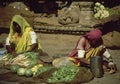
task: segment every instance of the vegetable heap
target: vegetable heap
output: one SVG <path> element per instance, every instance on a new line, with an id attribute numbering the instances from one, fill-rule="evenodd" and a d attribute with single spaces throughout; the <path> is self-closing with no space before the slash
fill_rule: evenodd
<path id="1" fill-rule="evenodd" d="M 18 76 L 23 76 L 30 77 L 38 75 L 37 73 L 40 72 L 38 70 L 42 69 L 40 68 L 44 66 L 41 64 L 37 64 L 30 68 L 20 67 L 20 66 L 16 64 L 11 66 L 11 71 L 15 73 L 17 73 Z"/>
<path id="2" fill-rule="evenodd" d="M 45 72 L 53 68 L 52 66 L 43 66 L 45 67 L 38 68 L 37 71 L 34 71 L 33 67 L 32 70 L 34 72 L 36 72 L 32 74 L 35 76 L 37 76 L 44 72 Z"/>
<path id="3" fill-rule="evenodd" d="M 38 59 L 38 54 L 34 52 L 26 52 L 28 53 L 20 54 L 16 57 L 12 58 L 14 57 L 10 54 L 5 55 L 4 57 L 0 58 L 0 63 L 2 63 L 4 65 L 15 65 L 16 64 L 22 67 L 31 67 L 35 65 L 36 63 L 37 65 Z"/>
<path id="4" fill-rule="evenodd" d="M 110 9 L 105 7 L 105 6 L 98 2 L 96 2 L 94 8 L 94 18 L 98 19 L 102 19 L 110 16 L 110 12 L 111 10 Z"/>
<path id="5" fill-rule="evenodd" d="M 3 67 L 9 65 L 12 72 L 13 72 L 20 76 L 26 76 L 27 77 L 36 76 L 45 71 L 49 69 L 49 67 L 40 68 L 43 67 L 43 64 L 38 63 L 38 59 L 39 61 L 38 57 L 38 53 L 32 52 L 25 52 L 27 53 L 20 54 L 16 57 L 14 57 L 10 54 L 5 55 L 4 57 L 0 58 L 0 63 Z"/>
<path id="6" fill-rule="evenodd" d="M 30 68 L 25 68 L 21 67 L 18 65 L 12 65 L 11 67 L 11 71 L 15 73 L 17 73 L 18 76 L 22 76 L 31 77 L 35 77 L 46 71 L 47 71 L 53 68 L 52 66 L 45 66 L 45 67 L 41 64 L 37 64 L 32 67 Z"/>
<path id="7" fill-rule="evenodd" d="M 79 70 L 79 67 L 74 66 L 70 65 L 68 66 L 63 66 L 59 68 L 59 69 L 52 73 L 52 77 L 48 79 L 48 82 L 51 83 L 64 82 L 70 82 L 72 79 L 73 81 L 73 79 Z"/>
<path id="8" fill-rule="evenodd" d="M 2 66 L 10 64 L 12 62 L 13 56 L 10 54 L 8 54 L 0 58 L 0 66 Z"/>

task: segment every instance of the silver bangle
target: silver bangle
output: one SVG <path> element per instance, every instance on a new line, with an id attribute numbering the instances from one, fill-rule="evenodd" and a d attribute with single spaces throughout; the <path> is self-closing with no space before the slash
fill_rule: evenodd
<path id="1" fill-rule="evenodd" d="M 112 62 L 113 62 L 113 59 L 110 59 L 107 61 Z"/>

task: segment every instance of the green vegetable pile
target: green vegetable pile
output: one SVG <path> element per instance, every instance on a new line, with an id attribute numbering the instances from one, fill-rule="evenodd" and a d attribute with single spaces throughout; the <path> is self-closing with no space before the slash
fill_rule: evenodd
<path id="1" fill-rule="evenodd" d="M 37 64 L 30 68 L 20 67 L 21 66 L 14 64 L 16 65 L 12 65 L 11 67 L 11 71 L 15 73 L 19 76 L 33 77 L 37 77 L 38 76 L 42 73 L 47 71 L 53 68 L 52 66 L 44 66 L 41 64 Z"/>
<path id="2" fill-rule="evenodd" d="M 37 76 L 44 72 L 45 72 L 53 68 L 52 66 L 44 66 L 40 68 L 38 68 L 38 69 L 35 76 Z"/>
<path id="3" fill-rule="evenodd" d="M 11 71 L 15 73 L 19 76 L 24 76 L 29 77 L 33 76 L 33 73 L 31 69 L 21 67 L 18 65 L 12 65 L 11 67 Z"/>
<path id="4" fill-rule="evenodd" d="M 38 58 L 38 53 L 32 52 L 28 52 L 24 54 L 27 58 L 29 62 L 29 66 L 27 67 L 31 67 L 37 64 Z"/>
<path id="5" fill-rule="evenodd" d="M 26 68 L 22 68 L 20 67 L 17 71 L 17 75 L 20 76 L 24 76 L 25 74 Z"/>
<path id="6" fill-rule="evenodd" d="M 73 79 L 79 70 L 79 67 L 68 65 L 70 66 L 64 66 L 59 68 L 59 69 L 52 73 L 52 78 L 51 76 L 48 80 L 48 83 L 52 83 L 65 82 L 70 82 L 72 79 L 73 81 Z"/>
<path id="7" fill-rule="evenodd" d="M 111 14 L 112 9 L 111 11 L 110 8 L 105 7 L 105 6 L 98 2 L 96 2 L 94 8 L 94 18 L 98 19 L 102 19 L 110 16 Z"/>
<path id="8" fill-rule="evenodd" d="M 14 57 L 10 54 L 6 54 L 4 57 L 0 58 L 0 63 L 3 67 L 4 64 L 5 66 L 10 65 L 18 65 L 22 67 L 28 67 L 26 68 L 31 67 L 32 67 L 37 64 L 38 60 L 39 60 L 38 57 L 38 53 L 32 52 L 26 52 L 28 53 L 19 54 L 18 56 Z"/>
<path id="9" fill-rule="evenodd" d="M 10 67 L 11 71 L 16 73 L 17 71 L 20 67 L 17 65 L 13 65 Z"/>

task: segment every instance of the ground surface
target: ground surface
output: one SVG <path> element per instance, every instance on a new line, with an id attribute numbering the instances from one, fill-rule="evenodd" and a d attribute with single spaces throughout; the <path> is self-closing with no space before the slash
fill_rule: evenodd
<path id="1" fill-rule="evenodd" d="M 69 52 L 74 48 L 79 37 L 80 36 L 73 35 L 57 34 L 49 34 L 37 33 L 39 39 L 43 50 L 49 54 L 49 56 L 68 56 Z M 91 81 L 87 83 L 83 83 L 86 84 L 120 84 L 120 63 L 119 65 L 120 61 L 120 50 L 110 50 L 111 54 L 113 57 L 114 61 L 117 65 L 118 69 L 118 72 L 117 73 L 110 75 L 112 74 L 105 73 L 103 77 L 101 78 L 95 78 Z M 4 40 L 7 35 L 8 34 L 1 34 L 0 36 L 0 40 L 4 41 Z M 9 82 L 4 83 L 2 81 L 0 84 L 14 84 L 13 81 L 11 82 L 7 83 Z M 30 83 L 33 84 L 40 84 L 38 83 Z M 43 84 L 47 84 L 45 83 L 40 83 Z M 29 78 L 28 80 L 30 80 Z M 17 84 L 16 82 L 15 84 Z M 27 82 L 26 84 L 28 84 Z"/>

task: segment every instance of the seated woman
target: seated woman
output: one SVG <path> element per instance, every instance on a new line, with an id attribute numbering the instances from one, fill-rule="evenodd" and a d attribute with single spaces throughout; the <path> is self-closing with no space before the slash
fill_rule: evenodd
<path id="1" fill-rule="evenodd" d="M 108 63 L 109 64 L 107 64 L 110 69 L 112 69 L 113 72 L 112 73 L 116 72 L 116 67 L 114 63 L 113 64 L 113 60 L 110 54 L 106 48 L 103 44 L 102 40 L 101 36 L 102 38 L 102 33 L 99 29 L 95 29 L 91 31 L 85 35 L 84 35 L 81 37 L 80 38 L 77 43 L 76 47 L 73 49 L 69 56 L 69 59 L 77 65 L 77 66 L 88 65 L 90 64 L 90 58 L 93 56 L 101 56 L 102 58 L 105 57 Z"/>
<path id="2" fill-rule="evenodd" d="M 0 66 L 9 65 L 14 65 L 16 64 L 23 67 L 28 67 L 36 65 L 38 63 L 43 63 L 38 59 L 43 56 L 43 52 L 39 42 L 36 34 L 30 25 L 23 17 L 19 15 L 14 15 L 16 16 L 13 16 L 10 26 L 10 29 L 8 37 L 6 38 L 6 42 L 5 47 L 6 45 L 7 54 L 0 59 Z"/>
<path id="3" fill-rule="evenodd" d="M 42 51 L 42 49 L 39 42 L 38 43 L 38 39 L 36 35 L 36 34 L 30 25 L 23 17 L 19 15 L 15 15 L 12 19 L 10 26 L 10 31 L 8 36 L 6 40 L 6 48 L 9 54 L 10 52 L 14 57 L 18 54 L 31 51 Z"/>

